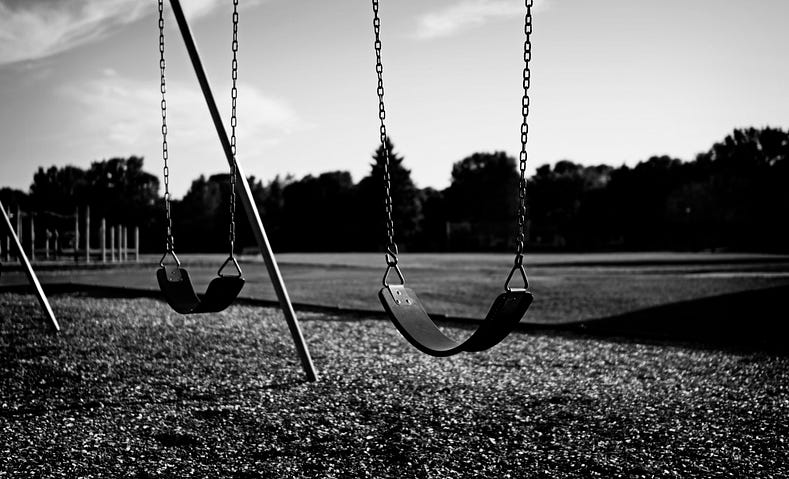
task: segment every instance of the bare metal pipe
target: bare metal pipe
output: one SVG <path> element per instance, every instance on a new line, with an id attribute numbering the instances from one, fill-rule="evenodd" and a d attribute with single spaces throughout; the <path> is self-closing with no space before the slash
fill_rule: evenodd
<path id="1" fill-rule="evenodd" d="M 247 215 L 260 251 L 264 259 L 268 272 L 293 339 L 308 381 L 317 381 L 317 374 L 294 310 L 273 253 L 257 208 L 253 199 L 249 185 L 240 163 L 236 160 L 237 183 L 242 187 L 239 195 Z M 188 53 L 229 165 L 232 169 L 234 160 L 230 142 L 214 98 L 196 46 L 179 0 L 169 0 Z"/>
<path id="2" fill-rule="evenodd" d="M 52 310 L 47 298 L 35 273 L 29 261 L 17 236 L 14 232 L 13 226 L 1 201 L 0 203 L 0 211 L 2 211 L 3 225 L 8 231 L 9 236 L 10 236 L 17 251 L 18 258 L 29 281 L 33 286 L 38 300 L 41 306 L 44 311 L 52 331 L 56 332 L 60 331 L 60 326 Z"/>

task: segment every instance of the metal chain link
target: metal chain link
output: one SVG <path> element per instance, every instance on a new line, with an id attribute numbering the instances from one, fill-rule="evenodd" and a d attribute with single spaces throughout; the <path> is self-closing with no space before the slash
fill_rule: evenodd
<path id="1" fill-rule="evenodd" d="M 167 228 L 166 233 L 166 251 L 170 253 L 174 252 L 174 240 L 172 230 L 171 203 L 169 189 L 169 178 L 167 130 L 166 111 L 167 106 L 165 96 L 166 91 L 165 70 L 166 65 L 164 53 L 165 50 L 164 23 L 164 0 L 159 0 L 158 5 L 159 46 L 160 56 L 159 67 L 160 65 L 160 91 L 162 96 L 161 103 L 161 108 L 162 124 L 161 128 L 162 136 L 162 156 L 164 165 L 163 172 L 165 192 L 164 197 L 166 213 Z"/>
<path id="2" fill-rule="evenodd" d="M 526 210 L 526 177 L 525 173 L 528 156 L 527 152 L 528 128 L 528 118 L 530 103 L 528 92 L 531 74 L 530 70 L 531 50 L 532 12 L 533 0 L 525 0 L 525 6 L 526 10 L 524 22 L 524 30 L 525 38 L 523 50 L 524 67 L 522 79 L 523 83 L 521 138 L 521 149 L 519 157 L 519 168 L 520 172 L 519 187 L 519 201 L 517 223 L 515 262 L 516 266 L 522 264 L 522 260 L 525 244 Z"/>
<path id="3" fill-rule="evenodd" d="M 238 0 L 234 0 L 232 17 L 233 27 L 232 52 L 233 52 L 232 67 L 232 80 L 231 97 L 232 101 L 231 118 L 231 136 L 230 141 L 233 160 L 230 182 L 231 186 L 230 207 L 230 217 L 229 238 L 230 256 L 232 257 L 234 253 L 234 246 L 236 235 L 235 215 L 236 205 L 236 177 L 237 173 L 236 154 L 237 99 L 237 89 L 238 67 L 237 55 L 238 49 Z"/>
<path id="4" fill-rule="evenodd" d="M 391 185 L 390 162 L 385 121 L 386 117 L 384 99 L 383 68 L 381 56 L 381 49 L 382 45 L 380 37 L 379 0 L 372 0 L 372 4 L 374 16 L 373 21 L 375 40 L 374 44 L 376 57 L 376 70 L 378 82 L 377 89 L 379 104 L 380 138 L 384 156 L 384 182 L 386 225 L 387 242 L 386 247 L 387 253 L 386 258 L 388 266 L 395 266 L 397 263 L 398 248 L 394 240 L 394 224 L 392 216 L 393 206 L 391 191 Z"/>

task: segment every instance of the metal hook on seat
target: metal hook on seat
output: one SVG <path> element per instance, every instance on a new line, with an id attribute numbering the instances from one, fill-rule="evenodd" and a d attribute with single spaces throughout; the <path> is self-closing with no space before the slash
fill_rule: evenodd
<path id="1" fill-rule="evenodd" d="M 163 255 L 160 260 L 159 264 L 161 268 L 164 268 L 165 266 L 164 262 L 167 256 L 171 255 L 175 261 L 178 268 L 180 268 L 181 264 L 180 260 L 179 259 L 175 253 L 174 249 L 170 248 L 168 248 Z"/>
<path id="2" fill-rule="evenodd" d="M 385 254 L 385 259 L 387 266 L 392 267 L 397 265 L 398 261 L 398 257 L 397 257 L 399 253 L 397 245 L 392 243 L 387 246 Z"/>
<path id="3" fill-rule="evenodd" d="M 523 290 L 529 290 L 529 283 L 522 261 L 516 261 L 509 274 L 505 283 L 505 289 L 507 292 L 511 292 L 513 288 L 512 289 L 509 285 L 516 270 L 520 271 L 522 278 L 524 282 L 524 286 Z"/>
<path id="4" fill-rule="evenodd" d="M 382 280 L 383 286 L 388 288 L 389 286 L 387 279 L 391 269 L 395 270 L 401 282 L 401 285 L 405 285 L 405 280 L 403 275 L 396 261 L 392 264 L 388 264 Z"/>
<path id="5" fill-rule="evenodd" d="M 396 255 L 388 252 L 385 255 L 385 260 L 388 267 L 392 267 L 397 266 L 398 262 L 398 259 Z"/>
<path id="6" fill-rule="evenodd" d="M 234 266 L 238 274 L 237 277 L 242 277 L 243 273 L 238 262 L 234 256 L 230 255 L 225 261 L 222 265 L 217 272 L 218 277 L 226 277 L 221 273 L 227 265 L 231 262 Z"/>

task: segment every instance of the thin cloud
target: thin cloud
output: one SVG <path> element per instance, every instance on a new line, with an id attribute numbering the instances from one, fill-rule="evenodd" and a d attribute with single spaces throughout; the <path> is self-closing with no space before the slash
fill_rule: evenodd
<path id="1" fill-rule="evenodd" d="M 101 39 L 121 27 L 132 23 L 146 16 L 156 14 L 156 4 L 149 0 L 70 0 L 66 1 L 32 0 L 21 2 L 14 0 L 0 0 L 0 65 L 46 58 Z M 184 3 L 185 14 L 191 19 L 206 15 L 228 2 L 221 0 L 190 0 Z M 253 4 L 261 3 L 256 0 Z"/>
<path id="2" fill-rule="evenodd" d="M 0 3 L 0 64 L 5 64 L 48 57 L 101 38 L 112 30 L 141 18 L 151 6 L 147 3 L 136 0 L 109 0 L 101 1 L 75 0 L 64 2 L 50 2 L 32 1 L 12 7 L 8 2 Z"/>
<path id="3" fill-rule="evenodd" d="M 154 159 L 161 154 L 161 118 L 159 108 L 161 96 L 157 83 L 135 81 L 121 77 L 112 71 L 105 71 L 101 77 L 84 83 L 64 85 L 57 89 L 60 95 L 76 104 L 78 130 L 90 132 L 89 136 L 73 139 L 78 142 L 95 142 L 95 138 L 102 138 L 101 147 L 103 151 L 132 151 Z M 311 128 L 285 100 L 268 96 L 250 84 L 239 83 L 238 133 L 240 149 L 244 155 L 258 154 L 294 132 Z M 219 143 L 201 93 L 193 84 L 183 84 L 170 80 L 167 91 L 169 138 L 172 147 L 192 158 L 203 158 L 206 152 L 218 148 Z M 218 98 L 220 110 L 227 126 L 229 122 L 230 99 L 228 94 Z M 218 84 L 215 93 L 230 92 L 229 84 Z"/>
<path id="4" fill-rule="evenodd" d="M 524 16 L 524 6 L 522 2 L 501 0 L 463 0 L 440 10 L 431 12 L 421 15 L 417 20 L 418 24 L 415 37 L 421 39 L 431 39 L 451 36 L 471 29 L 478 28 L 494 20 Z M 542 5 L 543 1 L 535 1 L 535 8 Z"/>

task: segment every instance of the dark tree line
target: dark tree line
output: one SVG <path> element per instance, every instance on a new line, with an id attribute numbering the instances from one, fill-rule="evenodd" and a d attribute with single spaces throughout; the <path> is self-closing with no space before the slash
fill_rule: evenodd
<path id="1" fill-rule="evenodd" d="M 28 193 L 6 188 L 0 190 L 0 198 L 7 207 L 20 207 L 23 212 L 36 214 L 37 238 L 44 238 L 44 230 L 59 230 L 64 238 L 70 238 L 73 231 L 75 210 L 79 208 L 81 217 L 80 230 L 84 227 L 85 206 L 90 206 L 94 232 L 92 236 L 97 237 L 98 219 L 103 218 L 112 223 L 139 226 L 144 232 L 158 227 L 157 219 L 160 206 L 159 179 L 143 170 L 143 158 L 133 156 L 128 158 L 116 158 L 93 162 L 87 170 L 72 166 L 39 168 L 35 174 Z M 141 247 L 145 250 L 153 247 L 152 238 L 143 234 Z"/>
<path id="2" fill-rule="evenodd" d="M 789 251 L 789 187 L 789 130 L 752 128 L 735 131 L 690 162 L 657 155 L 632 167 L 586 166 L 565 160 L 539 167 L 527 183 L 528 239 L 530 250 L 610 250 L 633 249 Z M 388 142 L 395 239 L 402 250 L 441 251 L 498 251 L 512 249 L 518 200 L 518 161 L 502 152 L 475 153 L 453 165 L 450 186 L 442 191 L 415 186 L 403 159 Z M 278 176 L 267 183 L 250 176 L 250 187 L 274 248 L 278 251 L 380 251 L 386 241 L 383 172 L 384 148 L 380 147 L 374 152 L 368 175 L 356 183 L 347 171 L 331 171 L 298 179 Z M 4 202 L 24 202 L 27 209 L 72 212 L 75 205 L 91 203 L 97 215 L 125 217 L 125 222 L 143 227 L 144 250 L 159 251 L 164 245 L 164 211 L 157 178 L 142 171 L 142 159 L 134 157 L 96 162 L 86 171 L 73 167 L 38 169 L 29 195 L 4 189 L 0 194 Z M 177 250 L 185 252 L 218 252 L 227 250 L 230 188 L 227 173 L 195 179 L 185 197 L 173 202 L 173 223 Z M 254 249 L 255 243 L 240 200 L 237 206 L 237 247 Z"/>
<path id="3" fill-rule="evenodd" d="M 529 194 L 532 241 L 539 246 L 578 250 L 599 249 L 665 249 L 686 250 L 719 249 L 761 251 L 789 251 L 789 187 L 789 132 L 771 128 L 757 129 L 751 128 L 735 131 L 693 161 L 685 162 L 665 156 L 653 157 L 632 167 L 584 166 L 565 161 L 558 162 L 554 167 L 542 166 L 530 181 Z"/>

